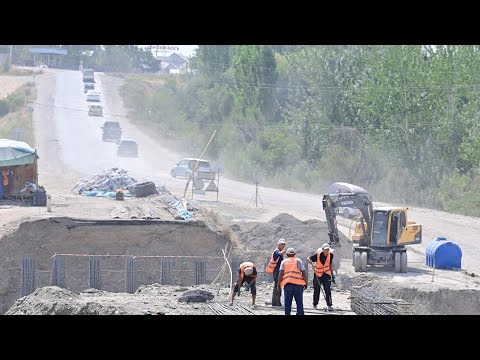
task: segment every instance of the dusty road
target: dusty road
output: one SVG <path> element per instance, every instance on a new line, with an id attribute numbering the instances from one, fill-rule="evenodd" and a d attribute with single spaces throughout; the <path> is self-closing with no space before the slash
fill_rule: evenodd
<path id="1" fill-rule="evenodd" d="M 36 77 L 38 97 L 34 113 L 34 124 L 37 137 L 36 144 L 40 157 L 40 179 L 53 193 L 65 194 L 81 176 L 93 174 L 110 167 L 121 167 L 129 170 L 130 174 L 140 179 L 150 179 L 162 185 L 166 183 L 167 188 L 178 195 L 182 194 L 185 186 L 185 179 L 173 179 L 169 174 L 173 165 L 186 154 L 178 154 L 162 146 L 161 141 L 135 127 L 128 119 L 118 91 L 121 79 L 109 77 L 101 73 L 96 73 L 96 87 L 101 93 L 101 104 L 104 108 L 104 118 L 89 117 L 87 113 L 88 107 L 83 90 L 83 82 L 79 71 L 45 69 L 45 73 Z M 412 247 L 409 256 L 410 267 L 420 269 L 412 278 L 426 281 L 430 270 L 422 266 L 425 258 L 424 251 L 428 242 L 438 236 L 444 236 L 460 245 L 463 251 L 462 268 L 480 275 L 480 219 L 410 206 L 409 218 L 423 224 L 423 244 Z M 255 209 L 250 217 L 243 212 L 239 217 L 231 216 L 235 220 L 250 220 L 265 221 L 282 212 L 289 213 L 302 220 L 313 218 L 324 220 L 320 195 L 294 192 L 271 188 L 260 187 L 259 192 L 264 205 L 263 209 Z M 116 157 L 116 144 L 101 142 L 101 127 L 104 121 L 109 119 L 120 122 L 125 137 L 136 140 L 139 145 L 139 159 L 134 159 Z M 219 201 L 240 207 L 252 207 L 249 203 L 255 193 L 255 186 L 221 177 Z M 466 281 L 456 272 L 439 272 L 440 275 L 460 285 Z M 195 199 L 215 201 L 215 192 L 205 195 L 195 195 Z M 399 281 L 403 281 L 408 275 L 387 273 Z M 325 233 L 325 239 L 319 239 L 319 244 L 328 239 Z M 342 225 L 350 225 L 344 219 Z"/>

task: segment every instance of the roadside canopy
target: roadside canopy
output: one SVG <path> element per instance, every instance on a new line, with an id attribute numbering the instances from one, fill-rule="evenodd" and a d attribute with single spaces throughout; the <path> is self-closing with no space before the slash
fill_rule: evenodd
<path id="1" fill-rule="evenodd" d="M 33 164 L 37 157 L 36 151 L 32 148 L 25 142 L 17 141 L 6 139 L 0 139 L 0 167 L 14 166 L 19 165 Z"/>

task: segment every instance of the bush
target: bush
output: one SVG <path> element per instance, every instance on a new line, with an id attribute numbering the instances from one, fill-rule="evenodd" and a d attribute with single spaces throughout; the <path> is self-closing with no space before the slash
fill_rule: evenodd
<path id="1" fill-rule="evenodd" d="M 480 172 L 477 168 L 470 176 L 461 174 L 457 171 L 451 174 L 444 176 L 438 190 L 439 197 L 444 210 L 450 212 L 473 216 L 480 216 Z"/>

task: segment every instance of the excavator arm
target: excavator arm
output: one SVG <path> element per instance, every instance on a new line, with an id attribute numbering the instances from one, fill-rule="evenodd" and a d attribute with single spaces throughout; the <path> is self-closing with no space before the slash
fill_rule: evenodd
<path id="1" fill-rule="evenodd" d="M 328 226 L 329 236 L 330 240 L 329 243 L 340 247 L 336 217 L 339 207 L 349 207 L 358 209 L 361 212 L 362 216 L 360 220 L 363 232 L 363 238 L 360 242 L 360 245 L 364 245 L 370 241 L 370 232 L 372 231 L 373 209 L 372 204 L 367 193 L 341 193 L 337 194 L 328 194 L 323 196 L 322 203 L 325 213 Z"/>

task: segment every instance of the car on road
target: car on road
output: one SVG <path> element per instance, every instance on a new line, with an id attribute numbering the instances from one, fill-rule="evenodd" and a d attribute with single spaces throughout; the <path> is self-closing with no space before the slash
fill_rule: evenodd
<path id="1" fill-rule="evenodd" d="M 177 163 L 171 170 L 171 177 L 178 177 L 176 176 L 188 178 L 190 177 L 197 162 L 199 161 L 200 163 L 197 171 L 201 171 L 210 172 L 212 171 L 209 161 L 203 159 L 193 158 L 184 158 Z"/>
<path id="2" fill-rule="evenodd" d="M 45 64 L 41 64 L 37 67 L 40 68 L 47 68 L 49 67 Z"/>
<path id="3" fill-rule="evenodd" d="M 84 83 L 84 93 L 87 93 L 89 89 L 90 90 L 94 90 L 95 88 L 95 87 L 94 83 L 88 82 L 86 83 Z"/>
<path id="4" fill-rule="evenodd" d="M 106 121 L 101 128 L 103 132 L 102 135 L 102 141 L 114 141 L 120 143 L 122 132 L 122 130 L 119 123 L 118 122 Z"/>
<path id="5" fill-rule="evenodd" d="M 100 92 L 96 90 L 88 90 L 86 95 L 86 99 L 87 101 L 91 101 L 100 102 Z"/>
<path id="6" fill-rule="evenodd" d="M 117 152 L 118 157 L 119 156 L 126 157 L 138 157 L 138 145 L 135 141 L 131 140 L 122 140 L 119 145 Z"/>
<path id="7" fill-rule="evenodd" d="M 83 82 L 95 82 L 94 75 L 94 70 L 92 69 L 84 69 L 83 72 Z"/>
<path id="8" fill-rule="evenodd" d="M 101 105 L 90 105 L 89 108 L 88 115 L 91 116 L 103 116 L 103 109 Z"/>

